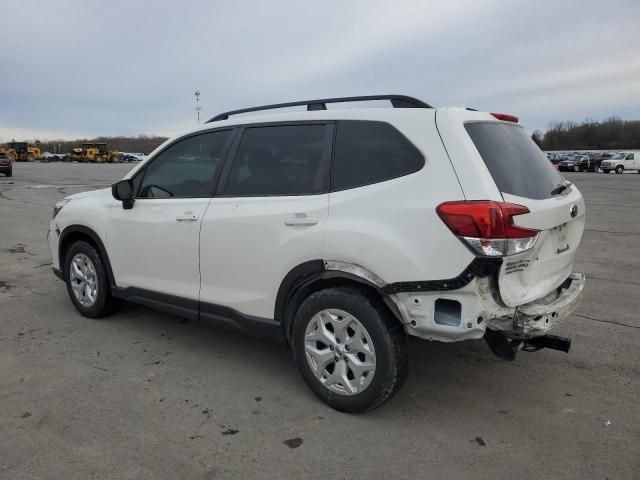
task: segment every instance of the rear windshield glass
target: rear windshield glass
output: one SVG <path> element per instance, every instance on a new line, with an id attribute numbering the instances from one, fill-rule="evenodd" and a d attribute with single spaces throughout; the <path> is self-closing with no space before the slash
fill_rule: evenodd
<path id="1" fill-rule="evenodd" d="M 543 199 L 550 198 L 554 189 L 565 182 L 555 168 L 529 136 L 524 129 L 516 125 L 493 122 L 477 122 L 464 124 L 466 129 L 501 192 L 533 199 Z"/>

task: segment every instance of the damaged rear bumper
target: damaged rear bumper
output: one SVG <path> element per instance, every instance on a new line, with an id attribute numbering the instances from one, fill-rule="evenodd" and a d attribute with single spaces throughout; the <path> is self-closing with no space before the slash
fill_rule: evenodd
<path id="1" fill-rule="evenodd" d="M 581 273 L 572 273 L 560 287 L 544 297 L 524 305 L 515 308 L 502 307 L 497 305 L 494 300 L 484 302 L 491 314 L 486 327 L 500 332 L 508 338 L 517 339 L 525 339 L 542 336 L 571 314 L 581 302 L 585 283 L 585 276 Z"/>
<path id="2" fill-rule="evenodd" d="M 530 342 L 539 348 L 554 345 L 553 339 L 547 338 L 549 331 L 571 314 L 580 303 L 585 283 L 585 276 L 580 273 L 573 273 L 558 287 L 544 297 L 518 307 L 508 307 L 501 300 L 495 280 L 489 277 L 478 277 L 463 287 L 455 290 L 443 291 L 400 292 L 391 294 L 388 298 L 397 310 L 408 334 L 425 339 L 452 342 L 483 338 L 496 333 L 502 338 L 522 343 L 527 340 L 538 339 Z"/>

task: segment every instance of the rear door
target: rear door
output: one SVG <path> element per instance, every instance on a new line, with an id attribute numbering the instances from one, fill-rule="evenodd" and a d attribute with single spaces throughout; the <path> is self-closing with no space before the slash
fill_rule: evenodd
<path id="1" fill-rule="evenodd" d="M 438 126 L 460 179 L 467 200 L 498 200 L 526 206 L 530 213 L 514 217 L 515 225 L 540 230 L 536 244 L 531 250 L 504 258 L 499 275 L 499 290 L 504 303 L 509 306 L 521 305 L 544 296 L 563 283 L 571 272 L 574 259 L 584 230 L 585 212 L 584 202 L 581 194 L 575 186 L 568 183 L 551 165 L 520 124 L 497 121 L 489 114 L 469 112 L 438 117 Z"/>
<path id="2" fill-rule="evenodd" d="M 202 280 L 200 299 L 201 318 L 215 317 L 220 306 L 229 307 L 245 315 L 273 319 L 276 294 L 283 278 L 290 270 L 304 262 L 323 259 L 324 233 L 327 221 L 330 160 L 334 125 L 330 122 L 303 122 L 242 127 L 223 174 L 218 191 L 206 213 L 202 223 L 200 265 Z"/>

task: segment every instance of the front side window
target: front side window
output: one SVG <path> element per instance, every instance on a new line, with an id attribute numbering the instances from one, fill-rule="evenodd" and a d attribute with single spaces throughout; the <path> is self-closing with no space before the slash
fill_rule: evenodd
<path id="1" fill-rule="evenodd" d="M 329 175 L 330 145 L 332 125 L 320 124 L 302 124 L 300 125 L 282 125 L 246 128 L 242 137 L 229 174 L 224 193 L 229 196 L 241 196 L 306 195 L 322 193 L 328 191 Z"/>
<path id="2" fill-rule="evenodd" d="M 634 154 L 632 154 L 634 153 L 630 154 L 627 156 L 627 160 L 634 160 Z"/>
<path id="3" fill-rule="evenodd" d="M 333 172 L 333 190 L 340 190 L 367 185 L 414 173 L 422 168 L 425 163 L 424 157 L 416 147 L 397 130 L 388 123 L 375 121 L 339 121 L 335 145 Z"/>
<path id="4" fill-rule="evenodd" d="M 139 198 L 188 198 L 207 197 L 212 194 L 214 181 L 218 176 L 222 166 L 223 154 L 231 135 L 231 130 L 226 130 L 206 133 L 186 138 L 175 143 L 159 154 L 146 169 L 140 185 Z"/>

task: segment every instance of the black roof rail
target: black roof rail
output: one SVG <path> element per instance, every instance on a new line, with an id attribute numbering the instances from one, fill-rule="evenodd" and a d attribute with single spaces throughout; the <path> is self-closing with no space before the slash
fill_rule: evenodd
<path id="1" fill-rule="evenodd" d="M 230 115 L 266 110 L 290 107 L 299 106 L 307 106 L 307 111 L 322 110 L 326 110 L 326 104 L 331 103 L 356 102 L 362 101 L 385 100 L 389 100 L 394 108 L 434 108 L 422 101 L 412 97 L 403 95 L 372 95 L 368 96 L 342 97 L 290 102 L 253 107 L 230 111 L 219 114 L 205 122 L 208 123 L 228 119 Z"/>

